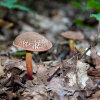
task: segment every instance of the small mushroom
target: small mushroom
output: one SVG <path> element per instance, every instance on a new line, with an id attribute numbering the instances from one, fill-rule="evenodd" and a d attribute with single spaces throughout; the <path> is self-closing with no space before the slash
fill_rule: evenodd
<path id="1" fill-rule="evenodd" d="M 26 50 L 26 64 L 28 76 L 29 81 L 30 80 L 32 80 L 32 61 L 31 63 L 32 59 L 32 55 L 33 51 L 45 51 L 51 48 L 52 47 L 52 43 L 43 36 L 38 33 L 34 32 L 26 32 L 21 34 L 17 37 L 16 38 L 13 43 L 13 45 L 22 49 Z"/>
<path id="2" fill-rule="evenodd" d="M 80 40 L 84 39 L 84 35 L 78 32 L 70 31 L 66 31 L 68 32 L 64 32 L 60 34 L 65 38 L 69 39 L 69 44 L 71 53 L 74 53 L 74 40 Z"/>

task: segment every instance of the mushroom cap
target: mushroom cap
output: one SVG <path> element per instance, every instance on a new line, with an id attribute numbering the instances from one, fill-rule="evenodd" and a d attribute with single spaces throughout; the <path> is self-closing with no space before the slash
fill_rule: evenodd
<path id="1" fill-rule="evenodd" d="M 84 39 L 84 35 L 79 32 L 69 31 L 65 32 L 61 33 L 61 34 L 63 37 L 75 40 L 80 40 Z"/>
<path id="2" fill-rule="evenodd" d="M 51 48 L 52 47 L 52 43 L 47 39 L 43 36 L 38 33 L 34 32 L 25 32 L 23 33 L 16 37 L 16 38 L 13 43 L 13 45 L 22 49 L 32 51 L 45 51 Z"/>

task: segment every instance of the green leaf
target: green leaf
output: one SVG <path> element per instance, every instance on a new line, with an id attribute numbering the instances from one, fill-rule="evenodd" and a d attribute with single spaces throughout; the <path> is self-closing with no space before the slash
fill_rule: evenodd
<path id="1" fill-rule="evenodd" d="M 88 0 L 87 5 L 89 7 L 98 11 L 99 13 L 100 11 L 100 2 L 93 0 Z"/>
<path id="2" fill-rule="evenodd" d="M 98 19 L 100 22 L 100 13 L 96 14 L 91 14 L 90 17 L 95 17 L 97 21 Z"/>
<path id="3" fill-rule="evenodd" d="M 18 0 L 4 0 L 5 3 L 12 4 L 16 3 Z"/>
<path id="4" fill-rule="evenodd" d="M 83 19 L 78 19 L 80 18 L 76 19 L 75 23 L 78 25 L 83 26 L 84 26 L 83 21 Z"/>
<path id="5" fill-rule="evenodd" d="M 12 53 L 10 54 L 13 56 L 21 56 L 26 54 L 26 51 L 18 51 L 20 52 Z"/>
<path id="6" fill-rule="evenodd" d="M 96 0 L 94 1 L 100 2 L 100 0 Z"/>
<path id="7" fill-rule="evenodd" d="M 79 8 L 81 8 L 81 4 L 77 2 L 73 1 L 71 3 L 75 6 Z"/>
<path id="8" fill-rule="evenodd" d="M 13 9 L 14 8 L 18 8 L 17 9 L 29 12 L 32 12 L 30 9 L 21 5 L 14 5 Z"/>
<path id="9" fill-rule="evenodd" d="M 75 20 L 76 25 L 85 27 L 92 28 L 90 25 L 84 24 L 84 20 L 79 18 Z"/>
<path id="10" fill-rule="evenodd" d="M 0 6 L 2 6 L 10 9 L 14 7 L 12 6 L 14 5 L 6 3 L 2 2 L 0 2 Z"/>
<path id="11" fill-rule="evenodd" d="M 5 0 L 5 2 L 0 2 L 0 6 L 7 7 L 5 8 L 12 9 L 17 9 L 29 12 L 32 12 L 30 9 L 24 6 L 16 4 L 16 2 L 19 0 Z"/>

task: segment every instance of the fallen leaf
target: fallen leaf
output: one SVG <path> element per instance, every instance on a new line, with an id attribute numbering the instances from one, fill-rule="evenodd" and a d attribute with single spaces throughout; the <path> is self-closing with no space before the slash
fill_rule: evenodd
<path id="1" fill-rule="evenodd" d="M 91 58 L 93 59 L 95 66 L 96 69 L 100 68 L 100 56 L 96 54 L 98 53 L 96 51 L 93 47 L 91 50 Z"/>
<path id="2" fill-rule="evenodd" d="M 98 53 L 96 51 L 93 47 L 91 50 L 91 57 L 93 61 L 93 63 L 95 66 L 95 68 L 92 68 L 92 67 L 88 69 L 88 74 L 89 76 L 98 77 L 96 78 L 100 77 L 100 56 L 96 54 Z"/>
<path id="3" fill-rule="evenodd" d="M 64 90 L 65 88 L 65 84 L 67 83 L 64 83 L 64 79 L 62 78 L 56 78 L 54 77 L 49 83 L 47 87 L 47 90 L 52 90 L 52 91 L 57 93 L 59 95 L 60 99 L 61 100 L 65 100 L 67 99 L 63 96 L 67 94 L 68 93 Z"/>
<path id="4" fill-rule="evenodd" d="M 43 95 L 37 94 L 37 96 L 36 94 L 32 100 L 46 100 L 46 97 Z"/>
<path id="5" fill-rule="evenodd" d="M 88 73 L 89 76 L 91 76 L 99 78 L 100 76 L 100 69 L 89 68 Z"/>
<path id="6" fill-rule="evenodd" d="M 9 29 L 10 28 L 15 25 L 13 24 L 15 23 L 4 21 L 6 20 L 0 19 L 0 27 L 7 28 Z"/>
<path id="7" fill-rule="evenodd" d="M 84 63 L 78 60 L 76 65 L 77 77 L 77 81 L 78 85 L 82 88 L 85 88 L 87 84 L 85 83 L 87 82 L 89 78 L 87 74 L 87 70 L 89 67 L 90 66 L 86 63 Z"/>
<path id="8" fill-rule="evenodd" d="M 1 64 L 1 57 L 0 59 L 0 75 L 1 77 L 4 73 L 4 69 L 2 65 Z"/>
<path id="9" fill-rule="evenodd" d="M 65 75 L 68 77 L 68 81 L 67 84 L 72 87 L 73 86 L 75 86 L 77 82 L 76 81 L 76 75 L 74 71 L 70 71 Z"/>

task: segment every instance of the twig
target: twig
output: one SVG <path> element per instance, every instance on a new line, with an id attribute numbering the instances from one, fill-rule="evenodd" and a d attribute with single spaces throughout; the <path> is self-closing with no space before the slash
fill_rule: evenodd
<path id="1" fill-rule="evenodd" d="M 91 48 L 91 44 L 88 49 L 78 58 L 81 59 L 82 59 Z"/>
<path id="2" fill-rule="evenodd" d="M 46 80 L 49 82 L 54 76 L 60 69 L 60 67 Z"/>
<path id="3" fill-rule="evenodd" d="M 19 81 L 15 80 L 13 81 L 21 86 L 21 87 L 30 89 L 32 89 Z"/>
<path id="4" fill-rule="evenodd" d="M 80 59 L 82 59 L 91 48 L 97 45 L 96 41 L 93 41 L 88 48 L 79 58 Z M 94 40 L 97 40 L 97 36 L 96 39 Z"/>

